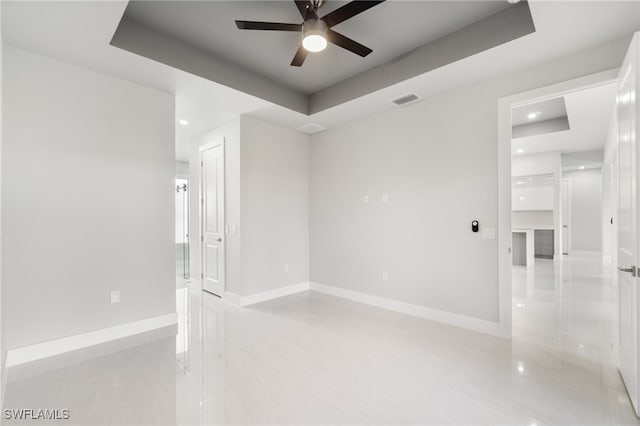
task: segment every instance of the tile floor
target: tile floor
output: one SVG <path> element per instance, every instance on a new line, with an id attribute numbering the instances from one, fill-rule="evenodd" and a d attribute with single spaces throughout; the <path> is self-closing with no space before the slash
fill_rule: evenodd
<path id="1" fill-rule="evenodd" d="M 514 267 L 514 336 L 511 342 L 312 292 L 292 296 L 242 309 L 226 305 L 215 297 L 190 289 L 178 289 L 178 310 L 181 317 L 178 336 L 153 339 L 83 356 L 76 354 L 71 361 L 48 368 L 25 368 L 10 373 L 4 408 L 69 408 L 71 417 L 59 424 L 227 424 L 358 425 L 362 424 L 505 425 L 584 425 L 637 424 L 614 364 L 615 288 L 609 281 L 609 269 L 594 258 L 568 258 L 561 264 L 538 259 L 534 268 Z"/>

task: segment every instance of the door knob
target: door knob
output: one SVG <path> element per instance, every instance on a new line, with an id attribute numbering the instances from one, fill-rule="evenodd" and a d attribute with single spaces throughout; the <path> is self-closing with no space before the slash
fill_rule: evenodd
<path id="1" fill-rule="evenodd" d="M 218 237 L 217 242 L 222 242 L 222 240 L 223 239 L 219 238 Z"/>
<path id="2" fill-rule="evenodd" d="M 635 266 L 630 266 L 632 267 L 626 268 L 618 267 L 618 270 L 621 272 L 626 272 L 631 273 L 635 278 L 637 270 Z"/>

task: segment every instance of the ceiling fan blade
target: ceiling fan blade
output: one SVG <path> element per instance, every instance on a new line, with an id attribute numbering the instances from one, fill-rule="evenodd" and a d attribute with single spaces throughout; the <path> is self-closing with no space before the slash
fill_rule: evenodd
<path id="1" fill-rule="evenodd" d="M 249 30 L 262 30 L 279 31 L 283 31 L 302 32 L 302 25 L 300 24 L 279 23 L 267 22 L 247 21 L 235 20 L 238 29 Z"/>
<path id="2" fill-rule="evenodd" d="M 304 62 L 308 54 L 308 52 L 301 44 L 295 55 L 291 63 L 291 66 L 301 67 Z"/>
<path id="3" fill-rule="evenodd" d="M 329 29 L 327 32 L 327 40 L 332 43 L 356 54 L 362 57 L 368 56 L 373 50 L 333 30 Z"/>
<path id="4" fill-rule="evenodd" d="M 352 1 L 328 14 L 321 18 L 328 27 L 332 27 L 365 11 L 385 1 L 386 0 L 370 1 L 359 1 Z"/>
<path id="5" fill-rule="evenodd" d="M 295 3 L 302 17 L 302 18 L 306 20 L 307 11 L 308 9 L 307 8 L 310 4 L 311 3 L 307 0 L 294 0 Z"/>

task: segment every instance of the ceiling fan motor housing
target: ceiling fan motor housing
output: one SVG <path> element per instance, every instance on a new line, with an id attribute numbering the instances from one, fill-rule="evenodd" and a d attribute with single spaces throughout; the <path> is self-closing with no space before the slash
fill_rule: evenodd
<path id="1" fill-rule="evenodd" d="M 325 38 L 327 33 L 328 28 L 324 21 L 320 19 L 308 19 L 303 24 L 303 29 L 302 33 L 304 38 L 310 35 L 319 35 Z"/>

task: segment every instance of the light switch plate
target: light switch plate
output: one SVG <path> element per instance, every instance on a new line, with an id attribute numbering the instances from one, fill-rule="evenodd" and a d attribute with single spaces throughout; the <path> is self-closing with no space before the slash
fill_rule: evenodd
<path id="1" fill-rule="evenodd" d="M 364 204 L 368 204 L 369 202 L 369 197 L 368 195 L 364 195 L 363 198 L 363 202 Z"/>
<path id="2" fill-rule="evenodd" d="M 121 302 L 120 301 L 120 291 L 111 291 L 111 302 L 112 304 Z"/>
<path id="3" fill-rule="evenodd" d="M 382 272 L 382 280 L 384 281 L 388 281 L 389 279 L 389 273 L 387 272 Z"/>
<path id="4" fill-rule="evenodd" d="M 484 227 L 482 229 L 482 238 L 485 239 L 495 239 L 496 237 L 496 228 Z"/>
<path id="5" fill-rule="evenodd" d="M 389 194 L 385 194 L 387 193 L 381 195 L 383 196 L 381 197 L 383 205 L 384 204 L 388 204 L 389 202 Z"/>

